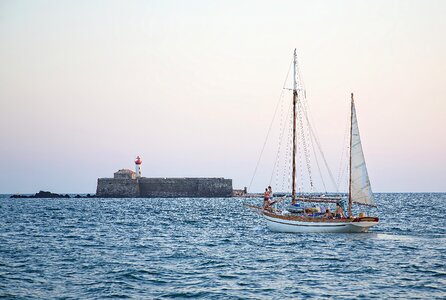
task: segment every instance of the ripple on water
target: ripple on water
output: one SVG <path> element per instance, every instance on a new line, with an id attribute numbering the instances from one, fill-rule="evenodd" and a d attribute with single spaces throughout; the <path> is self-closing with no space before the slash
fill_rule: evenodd
<path id="1" fill-rule="evenodd" d="M 261 200 L 247 199 L 55 199 L 50 201 L 42 199 L 1 199 L 0 222 L 0 296 L 24 298 L 187 298 L 238 299 L 328 298 L 339 299 L 370 298 L 415 298 L 444 299 L 446 292 L 446 226 L 442 218 L 445 214 L 446 194 L 378 194 L 380 224 L 369 234 L 287 234 L 270 232 L 256 213 L 242 206 L 244 200 L 253 204 Z M 436 207 L 436 214 L 428 214 L 430 207 Z"/>

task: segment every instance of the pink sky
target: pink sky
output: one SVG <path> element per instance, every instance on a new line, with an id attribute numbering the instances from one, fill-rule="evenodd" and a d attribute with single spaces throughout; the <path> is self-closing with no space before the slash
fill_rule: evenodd
<path id="1" fill-rule="evenodd" d="M 34 193 L 41 189 L 57 192 L 95 193 L 97 177 L 109 177 L 119 168 L 133 168 L 133 161 L 137 154 L 143 158 L 143 176 L 204 176 L 233 178 L 234 187 L 244 187 L 249 183 L 291 59 L 293 48 L 297 48 L 310 106 L 329 164 L 337 171 L 346 121 L 349 116 L 349 96 L 354 91 L 363 145 L 373 190 L 379 192 L 446 191 L 446 80 L 446 2 L 440 1 L 147 1 L 1 1 L 0 9 L 0 193 Z M 252 191 L 261 191 L 272 172 L 260 168 L 252 187 Z M 273 161 L 275 152 L 265 152 L 265 161 Z"/>

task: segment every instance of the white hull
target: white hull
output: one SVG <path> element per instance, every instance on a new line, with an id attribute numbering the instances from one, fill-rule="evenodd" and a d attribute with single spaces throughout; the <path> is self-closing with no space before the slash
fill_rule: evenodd
<path id="1" fill-rule="evenodd" d="M 268 228 L 272 231 L 276 232 L 295 233 L 354 233 L 367 232 L 369 228 L 379 223 L 378 221 L 362 222 L 310 222 L 291 220 L 287 220 L 283 219 L 275 218 L 266 215 L 262 215 L 266 220 Z"/>

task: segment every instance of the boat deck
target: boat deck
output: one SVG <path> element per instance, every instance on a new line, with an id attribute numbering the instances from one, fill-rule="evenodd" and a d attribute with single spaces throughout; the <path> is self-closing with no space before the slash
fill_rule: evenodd
<path id="1" fill-rule="evenodd" d="M 263 210 L 263 207 L 245 204 L 248 207 L 252 209 L 258 210 L 258 212 L 268 217 L 280 219 L 284 220 L 305 222 L 324 223 L 340 223 L 363 222 L 378 222 L 380 218 L 376 217 L 362 217 L 340 218 L 335 218 L 315 217 L 293 214 L 283 214 L 283 211 L 277 210 L 273 211 L 269 211 Z"/>

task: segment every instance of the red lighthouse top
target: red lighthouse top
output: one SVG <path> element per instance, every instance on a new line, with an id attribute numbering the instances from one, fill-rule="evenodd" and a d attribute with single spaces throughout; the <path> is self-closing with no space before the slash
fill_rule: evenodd
<path id="1" fill-rule="evenodd" d="M 136 161 L 135 159 L 135 164 L 138 165 L 140 165 L 142 162 L 141 158 L 139 157 L 141 156 L 137 156 Z"/>

